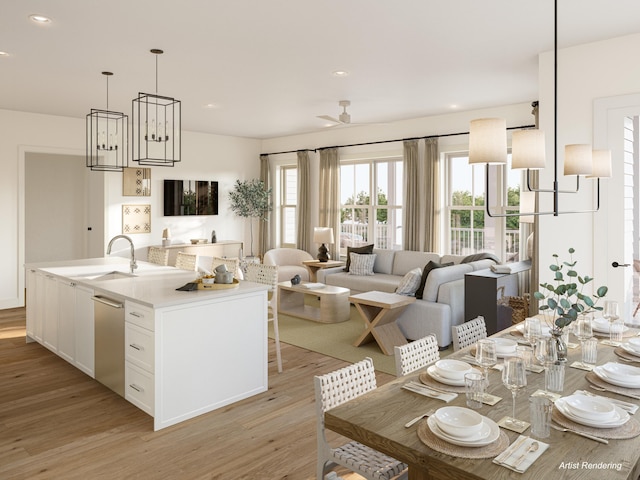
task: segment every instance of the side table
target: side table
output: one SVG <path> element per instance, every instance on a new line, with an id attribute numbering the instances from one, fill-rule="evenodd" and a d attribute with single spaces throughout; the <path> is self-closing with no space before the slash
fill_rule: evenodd
<path id="1" fill-rule="evenodd" d="M 306 266 L 309 271 L 310 277 L 310 282 L 317 282 L 317 271 L 320 269 L 330 268 L 344 266 L 345 262 L 334 260 L 330 260 L 326 262 L 321 262 L 317 260 L 308 260 L 301 262 Z"/>
<path id="2" fill-rule="evenodd" d="M 385 355 L 394 355 L 394 346 L 406 345 L 407 341 L 395 321 L 406 307 L 416 301 L 415 297 L 376 291 L 371 291 L 350 296 L 349 301 L 354 304 L 365 322 L 365 330 L 353 344 L 357 347 L 375 340 Z"/>

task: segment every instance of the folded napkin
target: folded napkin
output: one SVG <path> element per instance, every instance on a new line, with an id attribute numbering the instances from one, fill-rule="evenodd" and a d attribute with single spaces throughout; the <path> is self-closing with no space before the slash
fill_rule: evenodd
<path id="1" fill-rule="evenodd" d="M 425 385 L 420 384 L 416 382 L 410 382 L 402 386 L 402 388 L 410 391 L 427 397 L 436 399 L 441 400 L 447 403 L 457 398 L 458 394 L 445 392 L 433 389 Z"/>
<path id="2" fill-rule="evenodd" d="M 576 390 L 573 394 L 579 394 L 589 396 L 593 396 L 599 398 L 604 399 L 616 405 L 624 410 L 630 414 L 635 414 L 639 407 L 639 406 L 632 403 L 616 399 L 606 396 L 597 395 L 581 390 Z"/>
<path id="3" fill-rule="evenodd" d="M 321 283 L 305 283 L 298 285 L 299 287 L 309 289 L 318 289 L 325 288 L 326 285 Z"/>
<path id="4" fill-rule="evenodd" d="M 520 435 L 516 441 L 509 446 L 506 450 L 493 459 L 493 463 L 497 464 L 519 473 L 524 473 L 546 450 L 549 446 L 548 444 L 531 438 L 526 436 Z M 538 446 L 532 446 L 535 442 Z"/>

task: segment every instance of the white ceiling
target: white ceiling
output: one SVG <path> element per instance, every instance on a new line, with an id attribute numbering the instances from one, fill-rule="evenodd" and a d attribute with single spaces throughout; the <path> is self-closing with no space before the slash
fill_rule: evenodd
<path id="1" fill-rule="evenodd" d="M 553 49 L 553 0 L 251 0 L 0 0 L 0 50 L 11 54 L 0 61 L 0 108 L 82 118 L 93 108 L 106 108 L 106 82 L 102 70 L 115 72 L 109 83 L 109 109 L 131 114 L 131 100 L 140 92 L 155 93 L 155 56 L 148 51 L 156 47 L 166 52 L 158 58 L 159 94 L 181 99 L 184 130 L 258 138 L 267 138 L 326 129 L 318 115 L 339 115 L 338 100 L 349 99 L 352 122 L 386 122 L 452 112 L 452 104 L 461 111 L 537 100 L 537 54 Z M 640 2 L 636 0 L 559 0 L 559 48 L 640 32 Z M 51 25 L 36 25 L 27 18 L 35 12 L 53 18 Z M 338 69 L 350 72 L 347 78 L 336 78 L 331 74 Z"/>

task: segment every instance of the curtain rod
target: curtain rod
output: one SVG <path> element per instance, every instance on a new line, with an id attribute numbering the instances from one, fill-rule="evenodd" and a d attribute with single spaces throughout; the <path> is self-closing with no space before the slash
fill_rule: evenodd
<path id="1" fill-rule="evenodd" d="M 459 132 L 457 133 L 452 133 L 433 135 L 390 140 L 375 141 L 369 142 L 350 144 L 325 147 L 318 147 L 314 149 L 302 149 L 269 153 L 263 153 L 259 156 L 268 155 L 266 156 L 294 153 L 305 151 L 311 151 L 316 152 L 320 150 L 332 148 L 343 148 L 350 147 L 371 145 L 389 143 L 402 142 L 410 140 L 415 140 L 447 137 L 454 136 L 468 135 L 470 132 Z M 515 130 L 535 128 L 535 125 L 523 125 L 525 126 L 509 127 L 506 130 Z"/>

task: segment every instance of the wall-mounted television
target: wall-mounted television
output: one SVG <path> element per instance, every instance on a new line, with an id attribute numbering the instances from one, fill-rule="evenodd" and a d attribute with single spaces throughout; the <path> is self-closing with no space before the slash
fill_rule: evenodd
<path id="1" fill-rule="evenodd" d="M 164 216 L 203 215 L 218 215 L 218 181 L 212 181 L 170 180 L 164 180 Z"/>

